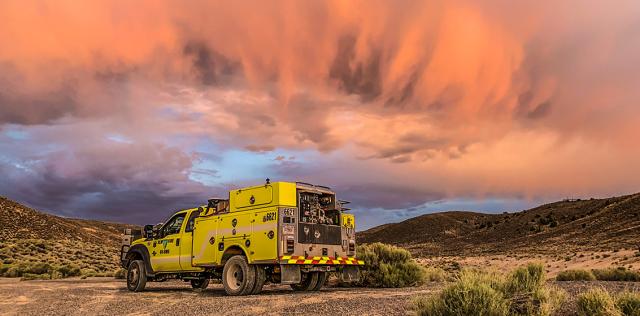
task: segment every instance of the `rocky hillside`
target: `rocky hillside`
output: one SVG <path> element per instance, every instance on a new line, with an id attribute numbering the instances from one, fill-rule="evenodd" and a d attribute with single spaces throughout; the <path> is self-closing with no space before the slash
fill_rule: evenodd
<path id="1" fill-rule="evenodd" d="M 11 276 L 20 276 L 24 273 L 37 274 L 47 274 L 60 271 L 74 270 L 77 275 L 109 274 L 118 269 L 118 257 L 122 231 L 126 228 L 133 228 L 137 226 L 97 221 L 64 218 L 40 212 L 0 196 L 0 275 Z"/>
<path id="2" fill-rule="evenodd" d="M 466 255 L 517 252 L 527 252 L 544 253 L 549 251 L 560 252 L 583 250 L 613 250 L 621 248 L 638 248 L 640 239 L 640 194 L 601 199 L 562 201 L 544 205 L 528 210 L 514 213 L 488 214 L 469 212 L 447 212 L 423 215 L 398 223 L 379 226 L 357 234 L 359 243 L 368 243 L 377 241 L 395 244 L 409 249 L 415 254 L 423 256 L 442 255 Z"/>

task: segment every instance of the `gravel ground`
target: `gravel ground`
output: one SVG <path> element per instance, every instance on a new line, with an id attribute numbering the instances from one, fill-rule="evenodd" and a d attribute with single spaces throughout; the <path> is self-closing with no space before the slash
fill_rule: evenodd
<path id="1" fill-rule="evenodd" d="M 220 284 L 211 284 L 207 290 L 200 292 L 193 291 L 188 283 L 177 281 L 169 281 L 161 283 L 148 283 L 144 293 L 132 293 L 127 290 L 124 281 L 107 278 L 72 279 L 43 281 L 20 281 L 16 279 L 0 278 L 0 315 L 120 315 L 124 314 L 153 315 L 188 315 L 205 314 L 228 315 L 291 315 L 304 313 L 327 315 L 353 314 L 358 315 L 410 315 L 410 302 L 412 297 L 419 294 L 430 294 L 443 288 L 443 283 L 434 283 L 420 287 L 399 289 L 325 288 L 318 292 L 294 292 L 287 286 L 267 285 L 261 295 L 238 297 L 226 296 Z M 567 291 L 567 300 L 557 315 L 575 315 L 575 299 L 578 294 L 592 287 L 602 287 L 613 293 L 625 290 L 640 292 L 640 283 L 624 282 L 597 282 L 551 282 Z"/>
<path id="2" fill-rule="evenodd" d="M 20 281 L 13 279 L 0 279 L 0 315 L 119 315 L 126 314 L 181 315 L 211 314 L 222 315 L 291 315 L 305 313 L 313 314 L 398 315 L 408 315 L 407 310 L 411 297 L 417 294 L 426 294 L 440 287 L 436 284 L 416 288 L 394 289 L 324 288 L 318 292 L 294 292 L 287 286 L 267 285 L 261 295 L 238 297 L 226 296 L 220 284 L 213 284 L 203 292 L 192 291 L 189 284 L 179 281 L 169 281 L 161 283 L 148 283 L 145 292 L 133 293 L 127 290 L 124 281 L 107 278 L 71 279 L 43 281 Z"/>

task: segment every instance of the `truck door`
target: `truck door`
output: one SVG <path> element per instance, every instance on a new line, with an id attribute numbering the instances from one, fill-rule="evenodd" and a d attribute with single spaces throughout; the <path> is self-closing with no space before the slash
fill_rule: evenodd
<path id="1" fill-rule="evenodd" d="M 190 213 L 185 229 L 180 242 L 180 264 L 181 270 L 187 271 L 190 270 L 198 270 L 198 268 L 193 267 L 192 262 L 193 236 L 193 232 L 195 220 L 200 214 L 200 210 L 195 210 Z"/>
<path id="2" fill-rule="evenodd" d="M 153 269 L 158 272 L 179 271 L 180 269 L 180 249 L 183 227 L 185 223 L 185 218 L 188 212 L 180 212 L 175 215 L 164 225 L 160 231 L 160 238 L 154 240 L 151 249 L 150 248 L 151 261 Z"/>

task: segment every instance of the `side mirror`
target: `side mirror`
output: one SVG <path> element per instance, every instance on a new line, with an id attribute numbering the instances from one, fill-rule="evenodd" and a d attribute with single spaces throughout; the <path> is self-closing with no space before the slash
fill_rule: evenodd
<path id="1" fill-rule="evenodd" d="M 152 231 L 153 229 L 153 238 L 163 238 L 161 229 L 163 224 L 164 223 L 159 223 L 155 225 L 154 224 Z"/>
<path id="2" fill-rule="evenodd" d="M 154 231 L 154 226 L 152 225 L 145 225 L 144 228 L 144 237 L 148 239 L 153 239 Z"/>

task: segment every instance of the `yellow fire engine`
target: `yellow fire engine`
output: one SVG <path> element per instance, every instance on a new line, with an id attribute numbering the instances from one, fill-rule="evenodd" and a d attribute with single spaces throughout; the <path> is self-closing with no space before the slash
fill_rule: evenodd
<path id="1" fill-rule="evenodd" d="M 155 225 L 146 225 L 143 231 L 125 231 L 121 255 L 121 264 L 127 271 L 127 288 L 132 291 L 142 291 L 147 281 L 162 281 L 173 278 L 189 281 L 194 289 L 203 289 L 207 287 L 210 279 L 221 279 L 227 294 L 232 295 L 258 294 L 266 282 L 288 284 L 296 291 L 314 291 L 323 287 L 329 272 L 336 272 L 343 282 L 357 281 L 358 267 L 365 263 L 356 258 L 355 229 L 355 218 L 344 205 L 349 202 L 338 200 L 331 188 L 297 182 L 279 182 L 271 183 L 267 180 L 266 184 L 229 191 L 228 198 L 210 199 L 206 206 L 178 211 L 163 224 Z"/>

